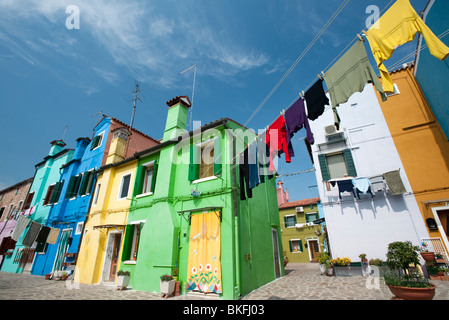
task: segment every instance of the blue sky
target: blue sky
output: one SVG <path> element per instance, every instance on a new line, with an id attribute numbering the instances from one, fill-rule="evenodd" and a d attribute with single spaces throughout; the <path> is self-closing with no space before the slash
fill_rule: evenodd
<path id="1" fill-rule="evenodd" d="M 157 139 L 162 138 L 167 110 L 165 102 L 178 95 L 192 95 L 193 70 L 179 76 L 180 72 L 196 64 L 197 70 L 193 114 L 193 120 L 207 123 L 226 116 L 244 125 L 251 118 L 247 126 L 256 131 L 273 122 L 282 109 L 287 109 L 300 92 L 313 82 L 316 77 L 353 39 L 365 26 L 367 5 L 376 5 L 382 10 L 391 0 L 351 0 L 307 54 L 253 117 L 253 113 L 338 8 L 343 1 L 331 0 L 314 1 L 296 0 L 177 0 L 131 1 L 0 0 L 0 124 L 3 134 L 0 144 L 0 190 L 34 175 L 34 164 L 41 162 L 48 152 L 52 140 L 61 139 L 67 125 L 64 140 L 69 148 L 73 148 L 78 137 L 91 136 L 99 112 L 115 117 L 126 123 L 130 123 L 132 112 L 132 100 L 135 81 L 139 81 L 141 93 L 135 116 L 134 127 Z M 314 172 L 281 178 L 293 201 L 318 196 Z M 304 171 L 313 167 L 302 140 L 306 133 L 302 130 L 295 135 L 293 143 L 296 156 L 289 165 L 281 158 L 279 173 L 284 174 Z M 80 28 L 66 29 L 66 7 L 73 4 L 79 8 Z M 398 49 L 386 66 L 392 65 L 416 49 L 412 43 Z M 425 8 L 428 0 L 410 0 L 418 13 Z"/>

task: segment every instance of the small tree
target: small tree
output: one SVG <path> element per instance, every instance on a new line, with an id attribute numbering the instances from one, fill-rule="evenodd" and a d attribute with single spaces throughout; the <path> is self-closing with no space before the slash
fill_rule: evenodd
<path id="1" fill-rule="evenodd" d="M 418 265 L 420 262 L 418 254 L 419 247 L 414 245 L 409 241 L 404 242 L 396 242 L 390 243 L 388 247 L 387 258 L 386 262 L 388 267 L 395 270 L 402 270 L 407 275 L 410 265 L 411 264 Z"/>

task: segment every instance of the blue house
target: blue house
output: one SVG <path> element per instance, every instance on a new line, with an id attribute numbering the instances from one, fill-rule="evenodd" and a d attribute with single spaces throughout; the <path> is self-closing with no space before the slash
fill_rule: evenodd
<path id="1" fill-rule="evenodd" d="M 98 198 L 98 190 L 101 186 L 96 184 L 97 174 L 96 170 L 105 165 L 113 132 L 119 128 L 126 127 L 131 133 L 125 153 L 125 158 L 132 156 L 135 152 L 149 148 L 159 143 L 158 141 L 114 118 L 105 115 L 95 127 L 92 139 L 88 138 L 78 138 L 72 159 L 60 167 L 60 178 L 54 187 L 57 193 L 51 202 L 51 209 L 46 220 L 46 226 L 61 230 L 56 243 L 52 244 L 47 243 L 37 251 L 31 271 L 35 275 L 44 275 L 64 270 L 69 271 L 74 269 L 79 248 L 83 234 L 85 221 L 92 201 L 95 201 L 94 192 Z"/>
<path id="2" fill-rule="evenodd" d="M 39 252 L 37 252 L 31 273 L 35 275 L 45 275 L 57 270 L 69 269 L 74 264 L 83 230 L 84 223 L 90 204 L 96 178 L 95 170 L 100 167 L 104 156 L 105 146 L 110 130 L 111 119 L 105 116 L 94 129 L 93 139 L 87 138 L 78 138 L 72 160 L 63 165 L 60 169 L 61 172 L 60 179 L 56 187 L 60 190 L 58 199 L 52 205 L 46 224 L 49 227 L 60 229 L 59 237 L 55 244 L 48 244 Z"/>
<path id="3" fill-rule="evenodd" d="M 435 116 L 447 138 L 449 139 L 449 100 L 446 93 L 449 92 L 449 81 L 446 80 L 449 78 L 449 57 L 442 61 L 431 55 L 428 49 L 424 47 L 427 44 L 421 35 L 418 44 L 419 52 L 416 59 L 415 68 L 415 76 Z M 447 34 L 449 23 L 449 1 L 445 0 L 430 0 L 424 12 L 423 19 L 426 24 L 443 43 L 449 46 L 449 37 Z"/>
<path id="4" fill-rule="evenodd" d="M 29 272 L 31 268 L 36 251 L 35 230 L 40 230 L 41 227 L 46 224 L 51 208 L 51 204 L 58 193 L 56 186 L 60 178 L 60 168 L 71 160 L 73 155 L 74 149 L 63 149 L 67 145 L 61 140 L 55 140 L 50 143 L 51 145 L 50 151 L 43 161 L 35 165 L 36 169 L 34 179 L 27 197 L 26 203 L 23 209 L 33 208 L 32 212 L 27 218 L 30 220 L 23 231 L 17 235 L 17 241 L 14 250 L 11 255 L 5 256 L 1 267 L 1 271 L 16 273 Z"/>

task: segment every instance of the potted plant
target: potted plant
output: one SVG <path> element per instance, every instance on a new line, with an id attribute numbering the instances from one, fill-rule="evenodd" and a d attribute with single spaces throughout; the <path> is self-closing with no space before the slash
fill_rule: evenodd
<path id="1" fill-rule="evenodd" d="M 384 273 L 385 282 L 391 292 L 395 295 L 394 299 L 407 300 L 432 300 L 435 294 L 435 285 L 429 283 L 428 279 L 424 277 L 418 272 L 413 272 L 409 269 L 411 264 L 417 266 L 420 262 L 418 252 L 420 248 L 418 246 L 414 246 L 409 240 L 404 242 L 393 242 L 388 245 L 387 259 L 386 263 L 390 270 Z"/>
<path id="2" fill-rule="evenodd" d="M 361 259 L 361 263 L 362 275 L 364 276 L 368 274 L 368 259 L 366 258 L 366 254 L 360 254 L 359 257 Z"/>
<path id="3" fill-rule="evenodd" d="M 427 243 L 422 241 L 421 248 L 417 249 L 419 250 L 421 255 L 425 261 L 434 261 L 435 259 L 435 252 L 429 251 L 427 247 L 428 247 Z"/>
<path id="4" fill-rule="evenodd" d="M 289 259 L 288 259 L 286 251 L 284 251 L 283 254 L 283 260 L 284 268 L 285 268 L 289 261 Z"/>
<path id="5" fill-rule="evenodd" d="M 116 283 L 118 291 L 119 290 L 125 290 L 129 284 L 130 280 L 130 271 L 119 270 L 117 274 L 117 279 Z"/>
<path id="6" fill-rule="evenodd" d="M 319 252 L 318 255 L 317 260 L 320 265 L 320 270 L 321 274 L 325 274 L 326 272 L 326 270 L 330 264 L 329 263 L 330 258 L 328 254 L 325 252 Z"/>
<path id="7" fill-rule="evenodd" d="M 163 297 L 167 298 L 168 296 L 172 295 L 175 288 L 175 284 L 176 280 L 170 275 L 162 275 L 160 278 L 160 289 L 162 296 Z"/>
<path id="8" fill-rule="evenodd" d="M 351 274 L 350 266 L 351 260 L 347 257 L 342 258 L 338 257 L 335 259 L 331 259 L 330 262 L 334 267 L 334 271 L 336 276 L 350 276 Z"/>

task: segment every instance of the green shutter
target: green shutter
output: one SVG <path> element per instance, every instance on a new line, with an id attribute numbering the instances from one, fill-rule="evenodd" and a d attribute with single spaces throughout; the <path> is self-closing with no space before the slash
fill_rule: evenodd
<path id="1" fill-rule="evenodd" d="M 61 182 L 57 182 L 54 187 L 50 198 L 50 203 L 56 203 L 59 197 L 60 191 L 62 184 Z"/>
<path id="2" fill-rule="evenodd" d="M 221 175 L 222 171 L 222 141 L 220 137 L 214 140 L 214 175 L 217 176 Z"/>
<path id="3" fill-rule="evenodd" d="M 325 154 L 322 154 L 318 155 L 319 162 L 321 170 L 322 176 L 323 181 L 327 181 L 331 179 L 330 174 L 327 163 L 326 156 Z"/>
<path id="4" fill-rule="evenodd" d="M 189 171 L 188 180 L 191 181 L 197 180 L 199 177 L 199 160 L 198 155 L 199 157 L 198 147 L 195 145 L 191 145 L 190 148 L 190 158 Z"/>
<path id="5" fill-rule="evenodd" d="M 156 181 L 157 172 L 158 168 L 158 160 L 155 160 L 153 168 L 153 171 L 151 185 L 150 192 L 154 193 Z"/>
<path id="6" fill-rule="evenodd" d="M 302 240 L 299 240 L 299 243 L 300 251 L 303 252 L 303 249 Z"/>
<path id="7" fill-rule="evenodd" d="M 293 252 L 292 242 L 293 241 L 289 240 L 289 244 L 290 252 Z"/>
<path id="8" fill-rule="evenodd" d="M 78 194 L 81 195 L 85 195 L 86 193 L 87 186 L 89 179 L 91 173 L 89 172 L 85 172 L 83 175 L 79 190 Z"/>
<path id="9" fill-rule="evenodd" d="M 100 137 L 97 135 L 97 137 L 96 135 L 92 141 L 90 150 L 94 149 L 97 145 Z"/>
<path id="10" fill-rule="evenodd" d="M 70 198 L 73 196 L 73 192 L 75 181 L 76 183 L 76 178 L 75 176 L 71 176 L 69 181 L 65 196 L 65 198 Z"/>
<path id="11" fill-rule="evenodd" d="M 351 151 L 350 149 L 345 149 L 344 151 L 343 149 L 343 154 L 346 164 L 346 166 L 348 171 L 348 175 L 352 177 L 356 177 L 357 175 L 357 174 Z"/>

